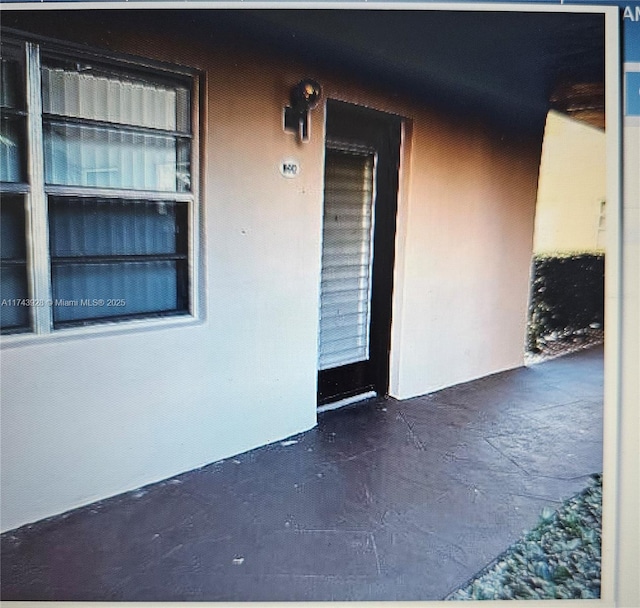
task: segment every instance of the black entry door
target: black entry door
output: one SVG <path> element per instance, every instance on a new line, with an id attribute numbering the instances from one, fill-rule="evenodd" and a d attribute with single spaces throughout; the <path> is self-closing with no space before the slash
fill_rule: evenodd
<path id="1" fill-rule="evenodd" d="M 318 405 L 371 391 L 384 396 L 388 391 L 393 277 L 401 124 L 399 117 L 342 102 L 328 100 L 327 105 L 322 262 L 319 350 Z"/>

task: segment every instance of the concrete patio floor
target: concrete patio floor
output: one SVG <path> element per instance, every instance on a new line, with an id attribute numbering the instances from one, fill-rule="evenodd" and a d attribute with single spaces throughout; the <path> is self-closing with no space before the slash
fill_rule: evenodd
<path id="1" fill-rule="evenodd" d="M 438 600 L 465 582 L 536 523 L 543 506 L 554 507 L 586 486 L 589 474 L 602 471 L 603 348 L 597 347 L 541 364 L 498 374 L 407 401 L 375 400 L 320 415 L 318 426 L 307 433 L 60 516 L 2 535 L 2 600 L 182 600 L 303 601 L 326 600 Z"/>

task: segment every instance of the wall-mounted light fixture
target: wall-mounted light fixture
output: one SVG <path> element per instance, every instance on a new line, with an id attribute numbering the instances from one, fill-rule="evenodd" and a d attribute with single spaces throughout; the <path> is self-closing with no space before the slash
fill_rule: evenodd
<path id="1" fill-rule="evenodd" d="M 290 96 L 290 106 L 285 106 L 284 111 L 284 126 L 285 130 L 291 130 L 298 133 L 301 142 L 308 142 L 310 139 L 310 128 L 308 111 L 316 107 L 321 96 L 322 90 L 319 83 L 310 79 L 304 79 L 297 84 L 291 91 Z"/>

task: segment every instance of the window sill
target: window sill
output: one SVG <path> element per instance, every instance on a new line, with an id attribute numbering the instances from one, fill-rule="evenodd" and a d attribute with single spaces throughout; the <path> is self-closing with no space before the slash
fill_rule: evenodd
<path id="1" fill-rule="evenodd" d="M 203 320 L 188 314 L 184 315 L 150 319 L 136 319 L 121 321 L 105 322 L 89 326 L 61 328 L 46 334 L 22 333 L 0 335 L 0 345 L 4 348 L 8 348 L 48 343 L 54 343 L 60 341 L 127 334 L 164 329 L 189 327 L 203 324 Z"/>

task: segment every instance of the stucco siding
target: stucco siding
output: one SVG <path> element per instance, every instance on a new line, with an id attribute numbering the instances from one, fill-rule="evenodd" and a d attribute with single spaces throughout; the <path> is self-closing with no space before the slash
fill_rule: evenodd
<path id="1" fill-rule="evenodd" d="M 406 117 L 401 165 L 391 356 L 391 395 L 409 397 L 522 364 L 537 177 L 542 127 L 527 136 L 508 135 L 472 119 L 455 120 L 403 99 L 306 66 L 264 55 L 196 44 L 179 35 L 170 46 L 164 38 L 138 33 L 104 36 L 87 28 L 81 35 L 113 49 L 201 69 L 204 81 L 201 144 L 200 269 L 201 319 L 169 327 L 122 327 L 118 333 L 59 335 L 12 344 L 8 339 L 2 353 L 2 529 L 8 529 L 179 473 L 309 429 L 316 423 L 317 333 L 321 247 L 324 105 L 312 112 L 312 142 L 303 145 L 282 129 L 282 110 L 291 87 L 304 75 L 321 80 L 326 96 L 369 106 Z M 302 169 L 297 179 L 283 179 L 278 170 L 280 160 L 294 156 Z"/>
<path id="2" fill-rule="evenodd" d="M 402 363 L 396 393 L 402 399 L 522 364 L 539 147 L 539 138 L 535 135 L 518 142 L 473 123 L 459 126 L 444 122 L 416 121 L 411 190 L 404 261 L 403 332 L 396 345 L 402 352 Z"/>

